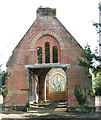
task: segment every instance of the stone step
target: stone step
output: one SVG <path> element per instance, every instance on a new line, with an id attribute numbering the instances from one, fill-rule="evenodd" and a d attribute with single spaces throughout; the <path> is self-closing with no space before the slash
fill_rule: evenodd
<path id="1" fill-rule="evenodd" d="M 52 101 L 50 102 L 45 102 L 41 103 L 43 102 L 32 104 L 31 103 L 30 109 L 37 109 L 46 108 L 50 108 L 48 109 L 53 108 L 53 109 L 56 108 L 66 108 L 66 102 L 56 102 Z"/>

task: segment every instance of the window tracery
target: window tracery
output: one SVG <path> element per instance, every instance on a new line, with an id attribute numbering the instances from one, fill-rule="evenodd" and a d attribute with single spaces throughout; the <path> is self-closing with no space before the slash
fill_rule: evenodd
<path id="1" fill-rule="evenodd" d="M 64 92 L 65 90 L 65 80 L 63 79 L 60 78 L 62 77 L 56 76 L 55 79 L 50 80 L 49 87 L 50 85 L 50 92 Z"/>

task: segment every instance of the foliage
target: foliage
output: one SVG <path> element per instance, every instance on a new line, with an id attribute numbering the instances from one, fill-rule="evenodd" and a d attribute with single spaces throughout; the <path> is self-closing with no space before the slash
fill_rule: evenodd
<path id="1" fill-rule="evenodd" d="M 2 65 L 0 65 L 0 93 L 4 96 L 5 96 L 7 92 L 6 87 L 6 78 L 8 73 L 6 72 L 8 71 L 2 71 L 1 68 Z"/>
<path id="2" fill-rule="evenodd" d="M 101 23 L 98 23 L 94 22 L 93 25 L 94 26 L 96 27 L 97 33 L 100 33 L 101 31 L 101 29 L 98 28 L 101 28 Z M 101 12 L 101 6 L 100 3 L 98 7 L 100 12 Z"/>
<path id="3" fill-rule="evenodd" d="M 80 85 L 76 86 L 78 85 L 75 85 L 74 94 L 76 98 L 76 99 L 78 102 L 80 106 L 80 108 L 76 108 L 76 112 L 84 112 L 82 113 L 86 112 L 84 113 L 93 112 L 97 109 L 93 106 L 94 107 L 89 107 L 85 105 L 86 101 L 86 99 L 87 91 L 85 87 L 83 91 L 80 87 Z"/>
<path id="4" fill-rule="evenodd" d="M 99 28 L 101 27 L 101 23 L 97 23 L 95 22 L 94 21 L 93 26 L 97 27 L 96 28 L 97 33 L 100 33 L 101 31 Z"/>
<path id="5" fill-rule="evenodd" d="M 2 96 L 5 97 L 7 92 L 6 86 L 4 85 L 3 84 L 1 91 Z"/>
<path id="6" fill-rule="evenodd" d="M 76 98 L 76 99 L 81 107 L 82 106 L 85 104 L 86 100 L 86 89 L 84 89 L 85 93 L 83 95 L 83 92 L 81 88 L 80 89 L 80 85 L 76 86 L 78 85 L 75 85 L 74 94 Z"/>
<path id="7" fill-rule="evenodd" d="M 3 71 L 2 78 L 1 77 L 2 82 L 2 86 L 1 91 L 2 96 L 5 97 L 7 92 L 6 85 L 6 83 L 7 73 L 8 75 L 7 71 Z"/>
<path id="8" fill-rule="evenodd" d="M 100 93 L 99 92 L 101 93 L 101 64 L 98 63 L 101 63 L 101 56 L 98 56 L 92 52 L 89 45 L 87 45 L 83 51 L 82 54 L 81 58 L 79 55 L 77 58 L 79 62 L 79 65 L 85 67 L 89 69 L 89 67 L 92 71 L 92 75 L 96 76 L 95 77 L 93 80 L 93 87 L 95 90 L 96 95 Z"/>
<path id="9" fill-rule="evenodd" d="M 97 64 L 97 62 L 101 62 L 101 56 L 98 56 L 92 52 L 89 45 L 88 45 L 86 46 L 85 47 L 85 48 L 82 53 L 82 54 L 81 58 L 80 56 L 77 56 L 78 62 L 79 60 L 79 65 L 87 68 L 91 68 L 94 74 L 95 73 L 100 72 L 101 70 L 101 65 Z"/>
<path id="10" fill-rule="evenodd" d="M 92 76 L 94 73 L 95 76 L 93 80 L 93 85 L 95 92 L 96 95 L 101 95 L 101 64 L 98 63 L 101 63 L 101 56 L 98 56 L 92 52 L 89 45 L 87 45 L 83 51 L 81 58 L 79 55 L 77 58 L 79 62 L 79 65 L 87 68 L 91 68 L 93 73 Z M 101 33 L 101 23 L 97 23 L 95 22 L 94 21 L 93 26 L 95 26 L 98 34 Z M 101 12 L 101 5 L 100 3 L 98 7 L 100 12 Z M 101 44 L 99 41 L 99 46 L 101 46 Z"/>
<path id="11" fill-rule="evenodd" d="M 95 95 L 100 95 L 101 97 L 101 72 L 99 72 L 95 75 L 97 76 L 93 79 L 94 83 Z"/>
<path id="12" fill-rule="evenodd" d="M 98 7 L 99 9 L 101 12 L 101 7 L 100 3 Z"/>
<path id="13" fill-rule="evenodd" d="M 6 83 L 6 79 L 8 72 L 7 71 L 3 71 L 2 78 L 2 85 L 3 87 Z"/>
<path id="14" fill-rule="evenodd" d="M 0 88 L 2 88 L 2 81 L 3 71 L 1 69 L 2 64 L 1 66 L 0 64 Z"/>
<path id="15" fill-rule="evenodd" d="M 13 109 L 17 111 L 21 111 L 26 112 L 28 110 L 26 109 L 30 107 L 30 104 L 28 103 L 27 102 L 25 106 L 17 106 Z"/>
<path id="16" fill-rule="evenodd" d="M 73 111 L 73 112 L 84 113 L 93 113 L 94 112 L 95 114 L 96 108 L 95 106 L 90 107 L 86 106 L 84 106 L 83 109 L 79 108 L 77 108 L 74 110 Z"/>
<path id="17" fill-rule="evenodd" d="M 29 108 L 30 107 L 30 103 L 26 103 L 25 107 Z"/>
<path id="18" fill-rule="evenodd" d="M 92 90 L 90 90 L 88 91 L 88 95 L 93 96 L 91 97 L 95 97 L 95 92 L 93 88 Z"/>
<path id="19" fill-rule="evenodd" d="M 26 112 L 27 111 L 27 107 L 25 106 L 12 106 L 11 109 L 13 110 Z"/>
<path id="20" fill-rule="evenodd" d="M 21 111 L 26 112 L 28 110 L 26 109 L 30 107 L 30 104 L 28 103 L 27 102 L 25 106 L 17 106 L 13 107 L 15 106 L 11 107 L 14 109 L 11 110 Z"/>
<path id="21" fill-rule="evenodd" d="M 27 107 L 28 109 L 30 105 L 29 103 L 26 103 L 25 106 L 17 106 L 19 105 L 14 106 L 10 106 L 6 107 L 8 106 L 3 106 L 3 109 L 7 108 L 5 109 L 9 110 L 11 110 L 15 111 L 13 110 L 18 111 L 26 112 L 27 111 Z"/>

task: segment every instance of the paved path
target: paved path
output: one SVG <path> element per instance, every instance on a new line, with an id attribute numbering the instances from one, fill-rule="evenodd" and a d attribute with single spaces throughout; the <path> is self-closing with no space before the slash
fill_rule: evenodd
<path id="1" fill-rule="evenodd" d="M 19 113 L 16 111 L 8 111 L 7 113 L 3 114 L 2 113 L 2 117 L 3 119 L 1 120 L 101 120 L 99 116 L 101 115 L 97 113 L 94 113 L 90 114 L 92 113 L 80 114 L 67 112 L 61 111 L 52 111 L 52 109 L 48 109 L 50 110 L 42 110 L 38 111 L 34 110 L 26 112 L 27 113 L 19 112 Z M 52 114 L 50 115 L 48 115 L 44 116 L 46 115 L 41 115 L 37 116 L 34 114 L 32 113 L 37 113 L 37 112 L 41 113 L 45 113 L 48 112 Z"/>

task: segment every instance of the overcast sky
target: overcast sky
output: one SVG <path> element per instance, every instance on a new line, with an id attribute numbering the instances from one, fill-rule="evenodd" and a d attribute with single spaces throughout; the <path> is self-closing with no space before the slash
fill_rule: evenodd
<path id="1" fill-rule="evenodd" d="M 3 64 L 3 68 L 5 68 L 5 64 L 10 56 L 11 56 L 13 50 L 17 44 L 21 39 L 24 35 L 35 20 L 36 18 L 36 11 L 38 7 L 42 6 L 56 8 L 57 10 L 57 17 L 60 21 L 73 36 L 81 45 L 82 46 L 84 46 L 85 41 L 86 41 L 90 44 L 93 50 L 96 46 L 98 38 L 98 36 L 94 27 L 92 24 L 94 23 L 92 22 L 98 22 L 99 20 L 99 14 L 98 5 L 100 1 L 101 0 L 0 0 L 0 64 Z"/>

